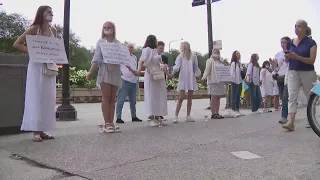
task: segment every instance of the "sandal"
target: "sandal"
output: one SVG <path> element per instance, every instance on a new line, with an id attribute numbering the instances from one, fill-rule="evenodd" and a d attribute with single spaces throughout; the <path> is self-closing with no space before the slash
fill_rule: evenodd
<path id="1" fill-rule="evenodd" d="M 116 125 L 113 123 L 112 124 L 113 128 L 114 126 L 115 132 L 121 132 L 120 127 Z"/>
<path id="2" fill-rule="evenodd" d="M 224 117 L 222 115 L 218 114 L 216 114 L 217 119 L 224 119 Z"/>
<path id="3" fill-rule="evenodd" d="M 115 132 L 115 128 L 113 127 L 111 123 L 106 123 L 108 124 L 105 124 L 103 128 L 103 132 L 110 133 L 114 133 Z"/>
<path id="4" fill-rule="evenodd" d="M 40 135 L 38 134 L 36 135 L 34 135 L 33 140 L 33 142 L 42 142 L 42 139 Z"/>
<path id="5" fill-rule="evenodd" d="M 54 137 L 48 134 L 44 133 L 43 132 L 40 136 L 42 139 L 47 140 L 56 139 Z"/>

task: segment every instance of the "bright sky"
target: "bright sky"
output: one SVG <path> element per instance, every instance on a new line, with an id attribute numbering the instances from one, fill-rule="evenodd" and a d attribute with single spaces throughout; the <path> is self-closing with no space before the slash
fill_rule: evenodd
<path id="1" fill-rule="evenodd" d="M 191 7 L 192 0 L 107 0 L 71 0 L 71 28 L 82 40 L 82 45 L 89 47 L 95 46 L 96 41 L 100 37 L 102 25 L 106 21 L 112 21 L 116 24 L 117 30 L 117 36 L 120 41 L 128 41 L 136 44 L 142 46 L 146 38 L 149 34 L 153 34 L 166 43 L 168 48 L 168 43 L 172 40 L 183 38 L 191 43 L 191 48 L 202 53 L 208 53 L 207 36 L 206 6 Z M 312 30 L 312 36 L 320 45 L 320 20 L 316 21 L 316 17 L 320 17 L 320 12 L 315 11 L 320 9 L 320 0 L 222 0 L 212 4 L 213 30 L 213 36 L 214 40 L 222 40 L 223 46 L 222 55 L 230 60 L 231 55 L 234 50 L 239 50 L 242 55 L 242 62 L 248 62 L 252 53 L 258 53 L 262 61 L 274 56 L 280 50 L 280 37 L 285 36 L 294 37 L 294 25 L 296 20 L 303 19 L 307 21 Z M 54 12 L 54 23 L 59 24 L 63 24 L 63 10 L 64 0 L 0 0 L 3 4 L 1 8 L 9 13 L 21 13 L 29 19 L 33 19 L 39 5 L 48 5 L 52 7 Z M 170 44 L 172 48 L 179 49 L 179 42 L 174 42 Z M 320 50 L 318 50 L 318 60 L 315 67 L 320 67 Z"/>

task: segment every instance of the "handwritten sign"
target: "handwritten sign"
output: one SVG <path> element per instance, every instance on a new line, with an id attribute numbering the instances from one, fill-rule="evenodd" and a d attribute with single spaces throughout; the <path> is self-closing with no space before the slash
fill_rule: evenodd
<path id="1" fill-rule="evenodd" d="M 26 38 L 27 46 L 28 50 L 29 58 L 31 62 L 48 63 L 64 64 L 68 64 L 68 60 L 66 55 L 65 48 L 64 44 L 62 39 L 55 38 L 51 37 L 41 36 L 27 35 Z"/>
<path id="2" fill-rule="evenodd" d="M 230 82 L 232 80 L 230 72 L 230 66 L 215 66 L 216 76 L 218 81 L 219 80 L 221 82 Z"/>
<path id="3" fill-rule="evenodd" d="M 122 64 L 128 66 L 130 66 L 131 65 L 130 54 L 127 47 L 119 43 L 101 43 L 100 45 L 103 58 L 103 59 L 105 63 L 116 64 Z"/>

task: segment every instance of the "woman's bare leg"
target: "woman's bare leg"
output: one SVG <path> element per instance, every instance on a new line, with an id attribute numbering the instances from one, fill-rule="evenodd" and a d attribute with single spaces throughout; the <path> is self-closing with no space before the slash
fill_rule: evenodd
<path id="1" fill-rule="evenodd" d="M 215 115 L 216 114 L 215 109 L 215 96 L 211 95 L 211 99 L 210 106 L 212 115 Z"/>
<path id="2" fill-rule="evenodd" d="M 269 98 L 268 97 L 270 96 L 265 96 L 264 99 L 264 109 L 267 109 L 268 108 L 268 104 Z"/>
<path id="3" fill-rule="evenodd" d="M 189 89 L 187 96 L 187 116 L 190 116 L 192 105 L 192 103 L 193 91 L 190 91 Z"/>
<path id="4" fill-rule="evenodd" d="M 106 124 L 110 123 L 110 119 L 109 121 L 110 115 L 110 108 L 109 108 L 110 106 L 109 101 L 110 103 L 111 89 L 111 85 L 106 83 L 102 82 L 100 86 L 101 86 L 102 94 L 102 103 L 101 108 L 102 106 L 102 111 L 104 119 L 105 124 Z"/>
<path id="5" fill-rule="evenodd" d="M 185 96 L 185 91 L 180 91 L 179 94 L 179 96 L 176 106 L 175 116 L 177 117 L 179 114 L 181 107 L 183 101 Z"/>
<path id="6" fill-rule="evenodd" d="M 274 96 L 274 107 L 277 111 L 279 108 L 279 96 L 275 95 L 277 96 Z"/>
<path id="7" fill-rule="evenodd" d="M 118 91 L 118 87 L 113 85 L 111 85 L 111 89 L 109 103 L 109 120 L 110 122 L 108 123 L 113 123 L 114 121 L 115 108 L 115 104 L 116 96 Z"/>

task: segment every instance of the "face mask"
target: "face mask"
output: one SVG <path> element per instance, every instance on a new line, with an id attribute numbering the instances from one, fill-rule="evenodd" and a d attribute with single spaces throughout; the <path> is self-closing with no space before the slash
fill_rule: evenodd
<path id="1" fill-rule="evenodd" d="M 47 19 L 50 23 L 53 19 L 53 16 L 52 15 L 48 15 L 46 18 L 46 21 Z"/>
<path id="2" fill-rule="evenodd" d="M 266 69 L 269 69 L 269 66 L 266 66 Z"/>
<path id="3" fill-rule="evenodd" d="M 104 32 L 106 35 L 110 35 L 114 32 L 111 30 L 104 30 Z"/>
<path id="4" fill-rule="evenodd" d="M 220 56 L 216 54 L 213 54 L 213 58 L 215 59 L 219 59 Z"/>

